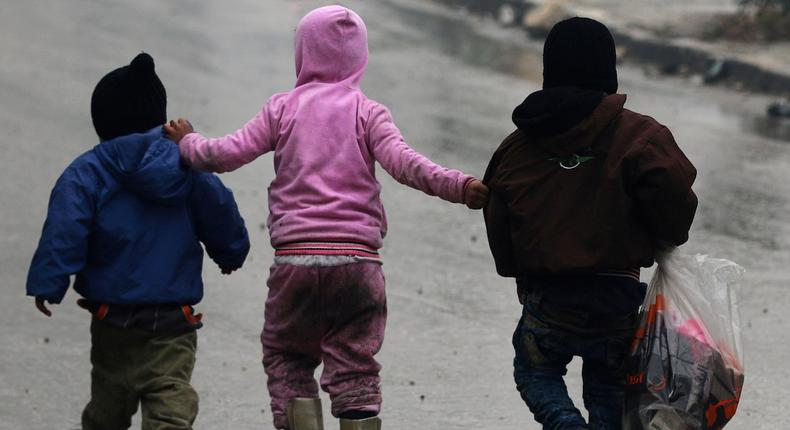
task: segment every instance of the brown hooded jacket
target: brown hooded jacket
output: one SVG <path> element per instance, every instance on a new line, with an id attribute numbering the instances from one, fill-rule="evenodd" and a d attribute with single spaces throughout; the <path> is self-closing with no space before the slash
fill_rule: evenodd
<path id="1" fill-rule="evenodd" d="M 593 96 L 589 112 L 584 112 L 580 121 L 557 132 L 557 123 L 566 121 L 561 109 L 573 109 L 573 98 L 559 102 L 553 98 L 546 109 L 516 110 L 513 118 L 519 128 L 504 140 L 493 156 L 483 180 L 491 189 L 491 198 L 484 212 L 490 246 L 499 275 L 512 277 L 535 274 L 590 273 L 611 270 L 629 270 L 652 266 L 658 246 L 665 244 L 678 245 L 686 242 L 698 201 L 691 188 L 697 171 L 677 145 L 668 129 L 651 118 L 623 108 L 627 96 L 619 94 Z M 534 126 L 548 123 L 549 127 Z"/>

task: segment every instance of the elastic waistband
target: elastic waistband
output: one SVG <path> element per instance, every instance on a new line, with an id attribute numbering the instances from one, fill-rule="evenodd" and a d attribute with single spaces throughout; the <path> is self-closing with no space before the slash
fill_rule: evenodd
<path id="1" fill-rule="evenodd" d="M 572 309 L 594 315 L 619 315 L 635 313 L 644 299 L 646 284 L 640 282 L 636 271 L 618 269 L 586 274 L 551 276 L 528 276 L 517 279 L 517 291 L 522 305 L 530 301 L 534 305 L 546 302 L 560 307 Z"/>
<path id="2" fill-rule="evenodd" d="M 640 268 L 634 268 L 636 269 L 614 270 L 608 270 L 595 273 L 595 275 L 602 276 L 620 277 L 625 278 L 629 278 L 637 281 L 638 283 L 640 280 Z"/>
<path id="3" fill-rule="evenodd" d="M 361 244 L 349 242 L 296 242 L 277 246 L 275 249 L 275 256 L 308 255 L 343 256 L 354 256 L 369 259 L 380 259 L 378 251 L 374 248 Z"/>

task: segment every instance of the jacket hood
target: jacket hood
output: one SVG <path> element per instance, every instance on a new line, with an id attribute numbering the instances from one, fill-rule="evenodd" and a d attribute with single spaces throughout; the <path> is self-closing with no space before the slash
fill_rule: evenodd
<path id="1" fill-rule="evenodd" d="M 352 10 L 339 6 L 327 6 L 313 10 L 301 19 L 296 30 L 295 41 L 295 62 L 297 79 L 296 87 L 310 83 L 341 83 L 353 88 L 358 88 L 367 66 L 368 58 L 367 29 L 361 18 Z"/>
<path id="2" fill-rule="evenodd" d="M 176 144 L 166 138 L 162 127 L 158 126 L 144 133 L 133 133 L 101 142 L 94 150 L 102 164 L 126 189 L 146 199 L 165 204 L 177 204 L 186 200 L 192 188 L 192 176 L 189 170 L 181 164 L 179 150 Z"/>
<path id="3" fill-rule="evenodd" d="M 565 156 L 590 147 L 610 123 L 622 112 L 627 96 L 619 94 L 607 95 L 601 91 L 590 90 L 571 87 L 558 87 L 538 91 L 528 96 L 523 103 L 514 109 L 512 117 L 513 122 L 525 135 L 530 143 L 537 144 L 556 155 Z"/>

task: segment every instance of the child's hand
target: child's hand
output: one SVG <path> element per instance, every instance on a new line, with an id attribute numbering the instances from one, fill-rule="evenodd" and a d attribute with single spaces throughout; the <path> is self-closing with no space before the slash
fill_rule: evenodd
<path id="1" fill-rule="evenodd" d="M 38 310 L 42 313 L 48 317 L 51 317 L 52 313 L 51 312 L 47 307 L 46 304 L 46 300 L 42 298 L 36 297 L 35 300 L 35 305 Z"/>
<path id="2" fill-rule="evenodd" d="M 233 272 L 237 270 L 239 268 L 235 268 L 225 267 L 220 266 L 221 273 L 224 275 L 229 275 Z"/>
<path id="3" fill-rule="evenodd" d="M 91 311 L 91 309 L 89 305 L 90 302 L 86 299 L 82 298 L 76 301 L 76 304 L 81 308 L 86 310 Z"/>
<path id="4" fill-rule="evenodd" d="M 164 129 L 168 139 L 174 141 L 177 145 L 184 136 L 190 133 L 195 132 L 190 122 L 182 118 L 178 118 L 177 120 L 172 120 L 167 124 L 164 125 Z"/>
<path id="5" fill-rule="evenodd" d="M 469 209 L 481 209 L 487 204 L 489 196 L 489 188 L 479 180 L 475 179 L 470 182 L 465 191 L 464 202 Z"/>

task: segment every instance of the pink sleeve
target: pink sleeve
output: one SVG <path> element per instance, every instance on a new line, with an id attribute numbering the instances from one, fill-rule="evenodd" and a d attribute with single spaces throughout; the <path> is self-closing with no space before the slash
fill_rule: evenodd
<path id="1" fill-rule="evenodd" d="M 376 103 L 371 110 L 367 126 L 367 142 L 376 160 L 397 181 L 432 196 L 437 196 L 445 200 L 456 203 L 462 203 L 464 199 L 464 191 L 469 182 L 475 178 L 459 171 L 442 167 L 417 152 L 405 143 L 400 131 L 395 125 L 388 109 Z"/>
<path id="2" fill-rule="evenodd" d="M 261 155 L 274 149 L 274 132 L 272 124 L 276 122 L 272 117 L 272 100 L 270 99 L 260 112 L 240 129 L 233 133 L 219 138 L 207 138 L 197 133 L 189 133 L 178 143 L 182 159 L 192 167 L 198 170 L 217 172 L 225 172 L 232 171 L 252 161 Z"/>

